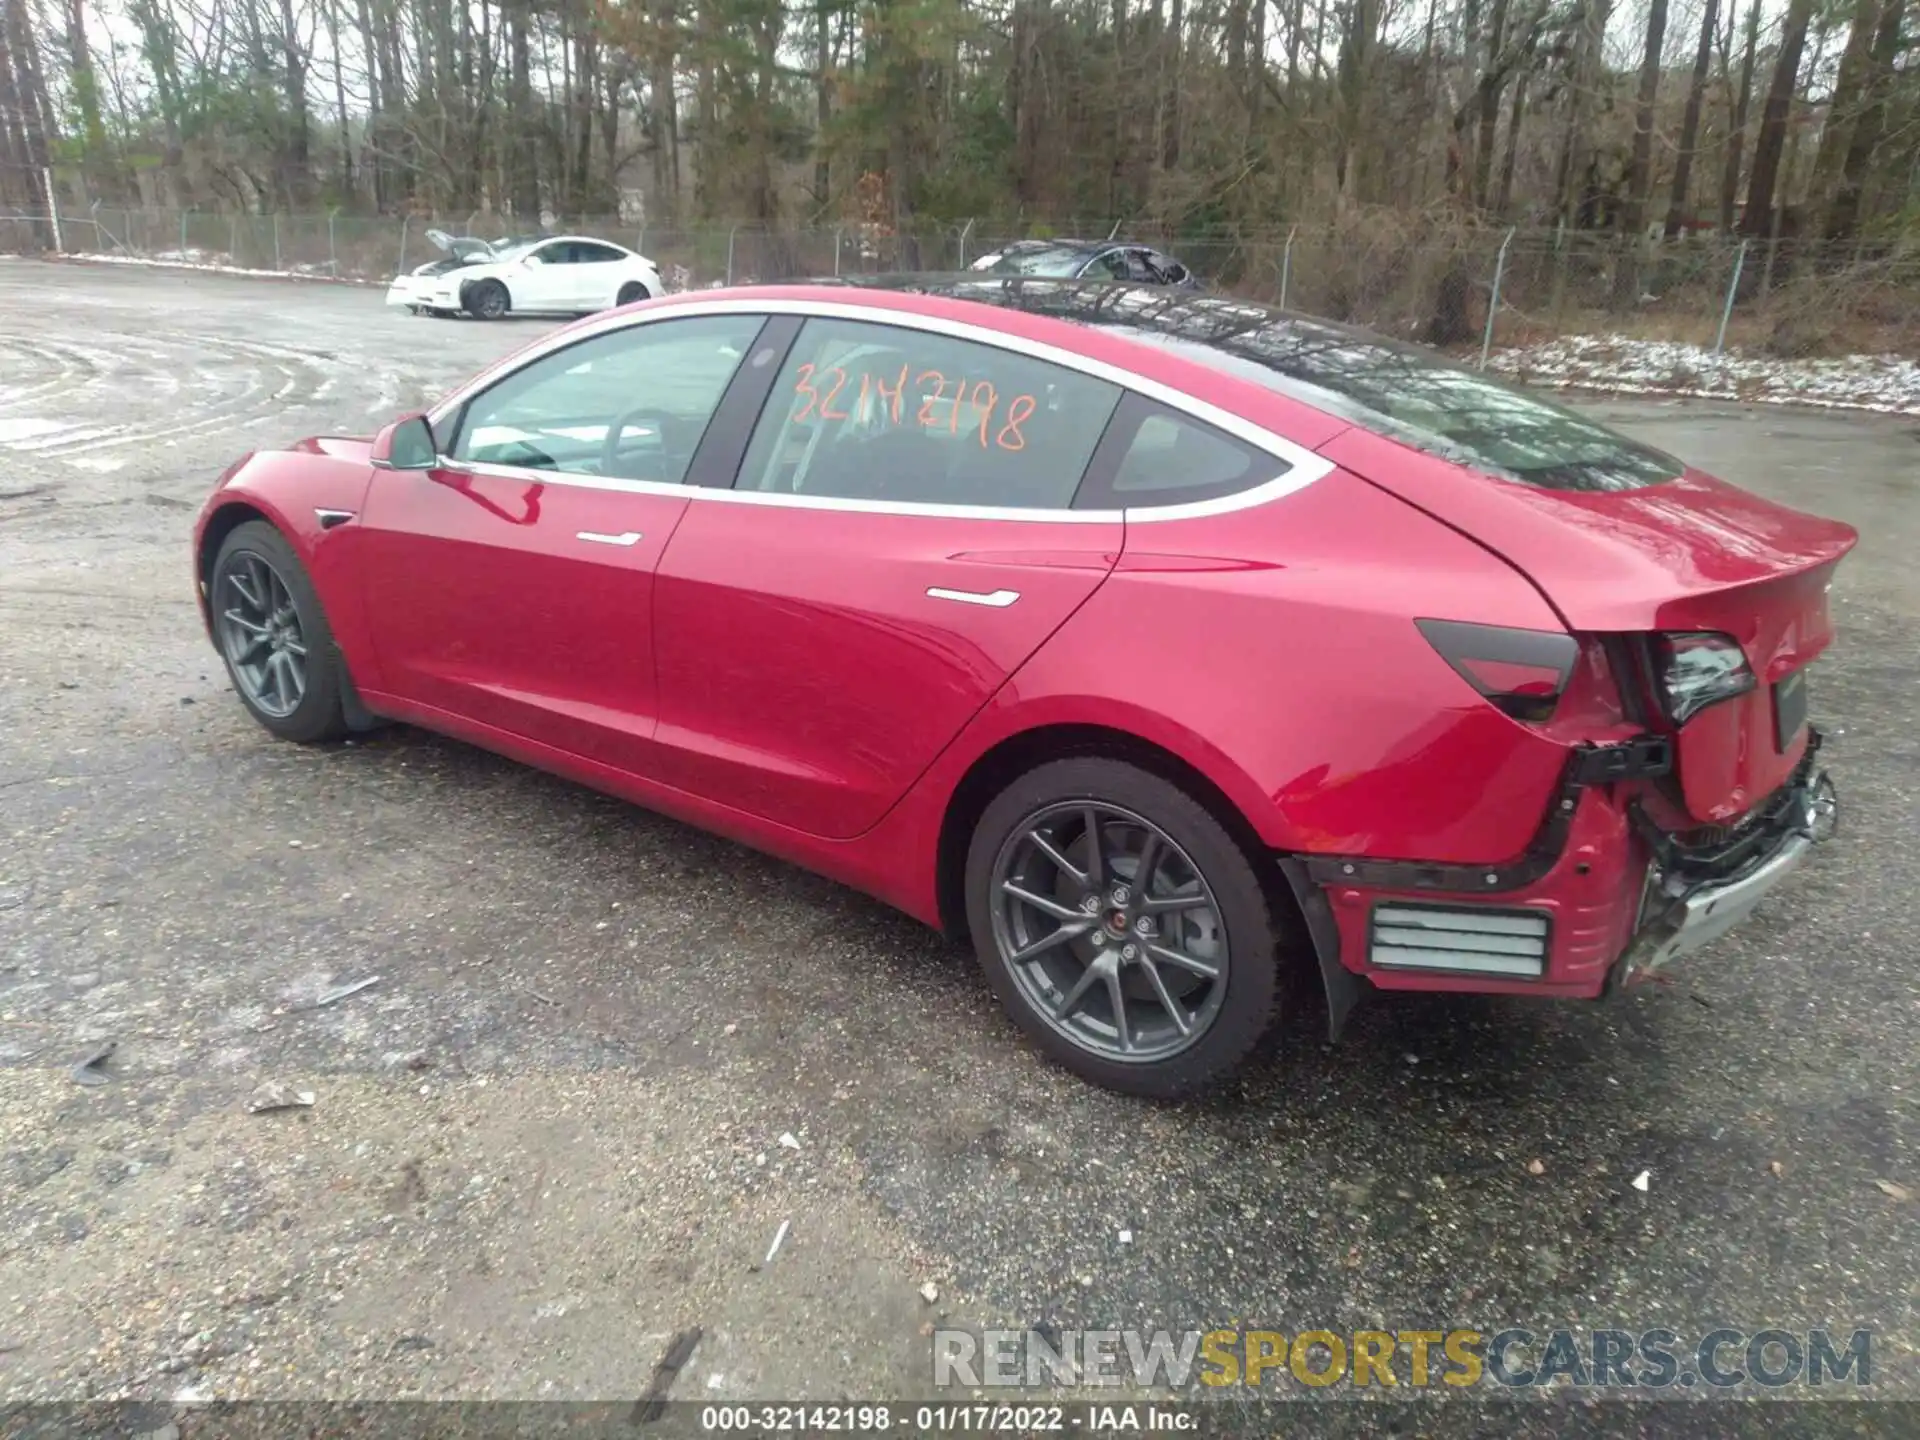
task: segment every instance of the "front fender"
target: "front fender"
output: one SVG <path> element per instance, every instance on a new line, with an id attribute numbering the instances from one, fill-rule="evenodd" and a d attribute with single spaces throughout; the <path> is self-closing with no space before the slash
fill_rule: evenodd
<path id="1" fill-rule="evenodd" d="M 367 441 L 318 438 L 284 450 L 251 454 L 226 471 L 203 505 L 194 527 L 194 581 L 202 619 L 212 639 L 210 600 L 205 586 L 214 556 L 230 530 L 252 518 L 266 519 L 291 544 L 317 590 L 335 639 L 355 685 L 379 689 L 379 676 L 368 632 L 359 579 L 359 534 L 354 521 L 362 511 L 375 472 L 365 458 Z M 345 522 L 323 523 L 321 512 L 348 515 Z"/>

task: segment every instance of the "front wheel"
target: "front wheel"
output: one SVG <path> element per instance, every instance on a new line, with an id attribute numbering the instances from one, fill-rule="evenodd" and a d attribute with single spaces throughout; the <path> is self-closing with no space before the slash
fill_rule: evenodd
<path id="1" fill-rule="evenodd" d="M 970 844 L 966 875 L 969 923 L 980 963 L 1002 1004 L 1043 1051 L 1082 1077 L 1126 1093 L 1171 1099 L 1195 1092 L 1235 1071 L 1274 1020 L 1279 992 L 1275 926 L 1264 889 L 1241 847 L 1203 804 L 1167 780 L 1118 760 L 1084 756 L 1043 765 L 1015 781 L 986 808 Z"/>
<path id="2" fill-rule="evenodd" d="M 272 525 L 256 519 L 237 526 L 222 542 L 209 576 L 209 607 L 220 652 L 237 693 L 254 719 L 277 737 L 300 742 L 337 739 L 346 733 L 342 681 L 344 667 L 316 592 L 294 549 Z"/>
<path id="3" fill-rule="evenodd" d="M 472 286 L 464 297 L 466 307 L 475 317 L 487 320 L 499 319 L 506 315 L 510 306 L 510 298 L 505 286 L 498 281 L 489 279 Z"/>

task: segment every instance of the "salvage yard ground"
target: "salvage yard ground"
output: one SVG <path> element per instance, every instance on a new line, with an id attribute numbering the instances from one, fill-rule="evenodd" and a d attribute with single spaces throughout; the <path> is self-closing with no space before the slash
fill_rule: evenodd
<path id="1" fill-rule="evenodd" d="M 1840 837 L 1746 928 L 1659 983 L 1597 1008 L 1430 996 L 1370 1003 L 1335 1049 L 1303 1007 L 1247 1080 L 1203 1105 L 1155 1108 L 1073 1082 L 1022 1046 L 965 955 L 878 905 L 766 858 L 460 745 L 404 729 L 324 751 L 275 744 L 243 714 L 196 619 L 187 550 L 194 507 L 240 451 L 318 431 L 367 432 L 544 328 L 410 319 L 362 289 L 18 260 L 0 274 L 0 1400 L 173 1396 L 610 1398 L 639 1395 L 676 1332 L 703 1330 L 676 1397 L 927 1396 L 929 1323 L 1061 1328 L 1579 1326 L 1874 1328 L 1877 1393 L 1919 1396 L 1915 1282 L 1920 1273 L 1920 745 L 1920 421 L 1705 402 L 1601 402 L 1596 412 L 1743 485 L 1857 525 L 1863 541 L 1834 590 L 1842 641 L 1811 682 L 1846 808 Z M 1422 1413 L 1421 1433 L 1472 1429 L 1472 1400 Z M 250 1112 L 264 1084 L 313 1094 L 312 1106 Z M 1501 1428 L 1576 1433 L 1539 1410 Z M 1730 1433 L 1702 1406 L 1694 1433 Z"/>

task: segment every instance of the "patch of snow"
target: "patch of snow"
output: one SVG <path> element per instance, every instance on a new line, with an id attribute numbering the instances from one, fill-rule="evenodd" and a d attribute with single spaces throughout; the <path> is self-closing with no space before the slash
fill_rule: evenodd
<path id="1" fill-rule="evenodd" d="M 58 257 L 70 262 L 188 270 L 256 278 L 299 279 L 365 286 L 382 285 L 388 282 L 333 275 L 323 266 L 302 265 L 280 270 L 238 266 L 223 261 L 231 257 L 207 258 L 209 252 L 187 250 L 161 252 L 148 256 L 119 253 L 68 253 Z"/>
<path id="2" fill-rule="evenodd" d="M 1489 358 L 1490 370 L 1539 388 L 1592 390 L 1621 395 L 1650 395 L 1795 405 L 1897 414 L 1920 414 L 1920 361 L 1897 355 L 1856 355 L 1830 359 L 1790 360 L 1735 354 L 1717 355 L 1703 347 L 1676 342 L 1587 336 L 1567 337 L 1499 352 Z"/>
<path id="3" fill-rule="evenodd" d="M 206 251 L 191 247 L 139 255 L 123 252 L 68 252 L 56 257 L 71 262 L 188 270 L 254 278 L 303 279 L 368 287 L 391 287 L 408 276 L 380 279 L 335 274 L 327 265 L 301 263 L 280 269 L 233 265 L 231 256 L 221 251 Z M 708 289 L 721 288 L 727 283 L 720 279 L 698 283 L 685 265 L 671 265 L 661 274 L 666 293 L 678 293 L 697 288 Z M 754 283 L 750 276 L 734 283 Z"/>
<path id="4" fill-rule="evenodd" d="M 0 443 L 7 443 L 65 430 L 72 428 L 68 422 L 29 417 L 0 419 Z"/>

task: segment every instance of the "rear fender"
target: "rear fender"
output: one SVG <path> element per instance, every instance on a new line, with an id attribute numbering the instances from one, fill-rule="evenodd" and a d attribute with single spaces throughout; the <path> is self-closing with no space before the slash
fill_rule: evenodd
<path id="1" fill-rule="evenodd" d="M 1337 470 L 1289 496 L 1231 514 L 1147 523 L 1129 519 L 1123 556 L 1105 583 L 1023 668 L 999 697 L 999 706 L 1098 704 L 1116 718 L 1083 718 L 1121 726 L 1173 752 L 1215 781 L 1270 850 L 1477 864 L 1507 859 L 1527 847 L 1566 761 L 1567 744 L 1494 710 L 1430 645 L 1413 622 L 1428 617 L 1558 632 L 1563 627 L 1535 589 L 1507 563 L 1389 494 Z"/>

